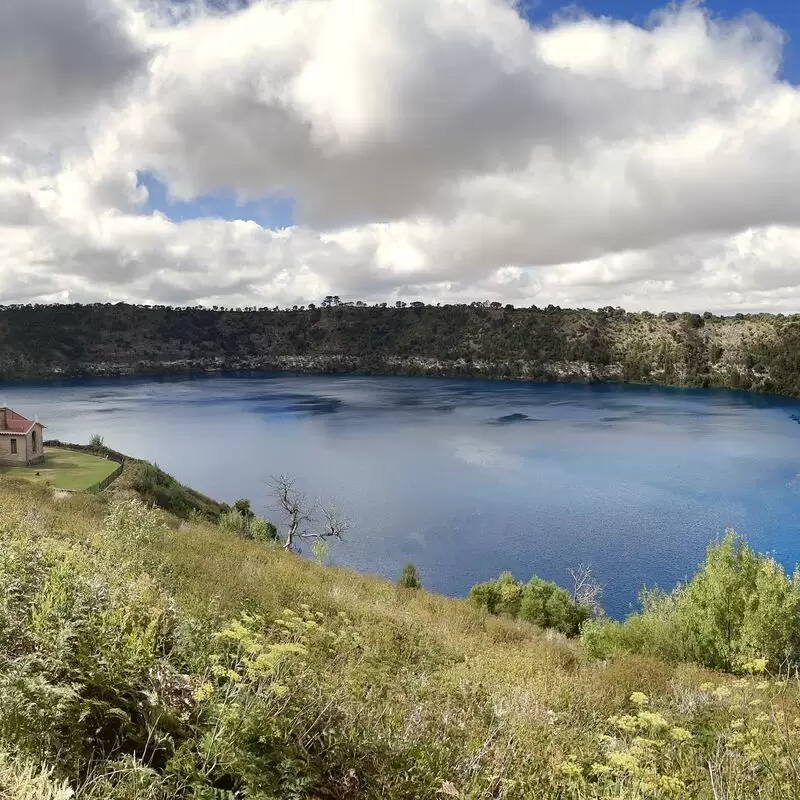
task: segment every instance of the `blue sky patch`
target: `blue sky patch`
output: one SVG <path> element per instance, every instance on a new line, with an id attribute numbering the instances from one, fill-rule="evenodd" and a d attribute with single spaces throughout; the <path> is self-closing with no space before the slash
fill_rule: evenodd
<path id="1" fill-rule="evenodd" d="M 800 84 L 800 1 L 794 0 L 711 0 L 701 4 L 715 16 L 731 19 L 753 11 L 782 30 L 787 38 L 781 78 L 795 84 Z M 570 8 L 585 11 L 594 16 L 604 16 L 617 19 L 625 19 L 639 25 L 644 25 L 653 11 L 668 6 L 667 2 L 653 3 L 646 0 L 589 0 L 571 5 L 560 0 L 521 0 L 520 7 L 527 19 L 536 24 L 546 24 L 557 11 Z"/>
<path id="2" fill-rule="evenodd" d="M 265 228 L 276 229 L 291 227 L 294 223 L 295 200 L 291 197 L 279 196 L 268 197 L 255 201 L 240 203 L 232 192 L 226 192 L 215 195 L 201 195 L 189 201 L 178 200 L 170 197 L 167 187 L 152 172 L 140 171 L 137 175 L 139 185 L 148 189 L 149 197 L 144 209 L 147 214 L 158 210 L 174 222 L 184 222 L 188 220 L 204 218 L 215 218 L 229 220 L 251 220 Z"/>

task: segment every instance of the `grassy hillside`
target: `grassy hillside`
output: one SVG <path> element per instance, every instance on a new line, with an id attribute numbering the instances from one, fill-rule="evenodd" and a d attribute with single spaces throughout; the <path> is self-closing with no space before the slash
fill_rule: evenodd
<path id="1" fill-rule="evenodd" d="M 499 303 L 433 307 L 416 304 L 402 308 L 330 303 L 328 307 L 291 310 L 214 310 L 118 305 L 0 307 L 0 378 L 227 369 L 269 369 L 311 371 L 342 371 L 497 376 L 541 380 L 645 382 L 693 386 L 721 386 L 800 395 L 800 316 L 740 315 L 729 319 L 712 315 L 631 313 L 609 308 L 598 311 L 501 307 Z"/>
<path id="2" fill-rule="evenodd" d="M 57 469 L 65 460 L 69 462 L 82 456 L 106 458 L 106 470 L 109 465 L 123 464 L 122 472 L 112 485 L 111 494 L 140 498 L 146 505 L 157 507 L 181 519 L 198 518 L 217 523 L 222 513 L 228 510 L 228 506 L 218 502 L 183 484 L 152 463 L 126 455 L 104 445 L 98 436 L 99 441 L 93 444 L 83 445 L 52 440 L 45 442 L 47 449 L 46 465 L 54 464 Z M 44 484 L 49 479 L 48 470 L 41 466 L 21 471 L 17 469 L 6 471 L 9 477 L 25 477 Z M 52 481 L 54 488 L 62 488 L 60 483 Z M 86 488 L 81 486 L 65 486 L 64 488 Z M 25 476 L 25 472 L 31 472 L 34 476 Z"/>
<path id="3" fill-rule="evenodd" d="M 175 525 L 161 512 L 120 496 L 53 495 L 46 487 L 0 482 L 0 796 L 35 798 L 127 798 L 327 798 L 703 798 L 796 798 L 800 769 L 800 693 L 795 681 L 773 677 L 735 677 L 683 663 L 627 654 L 618 647 L 591 660 L 579 641 L 485 612 L 466 600 L 453 600 L 307 561 L 274 547 L 242 540 L 205 521 Z"/>

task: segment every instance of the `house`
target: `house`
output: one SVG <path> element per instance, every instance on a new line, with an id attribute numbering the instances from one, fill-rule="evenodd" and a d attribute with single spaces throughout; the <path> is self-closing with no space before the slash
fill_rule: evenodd
<path id="1" fill-rule="evenodd" d="M 0 466 L 24 466 L 37 464 L 44 461 L 43 438 L 44 426 L 37 420 L 31 421 L 6 406 L 0 406 Z"/>

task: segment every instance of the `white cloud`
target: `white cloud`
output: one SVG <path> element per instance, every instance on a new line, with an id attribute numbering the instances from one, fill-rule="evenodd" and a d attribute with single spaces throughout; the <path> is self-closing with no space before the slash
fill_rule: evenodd
<path id="1" fill-rule="evenodd" d="M 129 7 L 115 0 L 4 0 L 0 7 L 0 136 L 31 134 L 30 126 L 41 125 L 51 135 L 59 134 L 53 123 L 64 124 L 65 118 L 90 111 L 100 99 L 108 99 L 121 84 L 135 75 L 145 65 L 146 53 L 143 43 L 135 38 L 135 14 Z"/>
<path id="2" fill-rule="evenodd" d="M 0 143 L 0 301 L 81 299 L 256 305 L 317 301 L 328 292 L 366 300 L 410 296 L 448 302 L 485 298 L 522 303 L 663 308 L 796 310 L 800 297 L 800 90 L 778 78 L 783 35 L 756 15 L 720 23 L 695 6 L 655 13 L 647 28 L 604 18 L 564 16 L 545 28 L 531 28 L 507 0 L 263 0 L 229 13 L 211 12 L 199 4 L 133 6 L 134 0 L 13 0 L 0 14 Z M 180 223 L 143 211 L 147 193 L 137 183 L 138 170 L 155 171 L 182 200 L 223 190 L 247 199 L 280 193 L 297 199 L 297 227 L 277 232 L 252 223 L 203 218 Z M 9 89 L 11 74 L 27 76 Z"/>

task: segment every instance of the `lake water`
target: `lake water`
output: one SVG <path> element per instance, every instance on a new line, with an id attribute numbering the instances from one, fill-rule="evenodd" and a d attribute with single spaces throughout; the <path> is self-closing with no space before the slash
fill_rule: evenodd
<path id="1" fill-rule="evenodd" d="M 309 494 L 335 499 L 354 522 L 348 542 L 333 544 L 330 560 L 395 578 L 407 560 L 416 563 L 428 589 L 463 596 L 472 584 L 509 570 L 524 580 L 534 573 L 566 584 L 568 567 L 588 562 L 605 587 L 604 608 L 616 617 L 625 614 L 643 584 L 670 586 L 694 571 L 708 541 L 732 526 L 760 549 L 771 551 L 788 566 L 799 560 L 800 464 L 800 403 L 717 390 L 691 391 L 639 387 L 552 385 L 434 378 L 258 375 L 79 380 L 0 385 L 0 401 L 47 423 L 47 437 L 84 443 L 97 432 L 114 448 L 155 462 L 184 482 L 228 503 L 243 495 L 271 517 L 265 485 L 272 474 L 290 473 Z"/>

